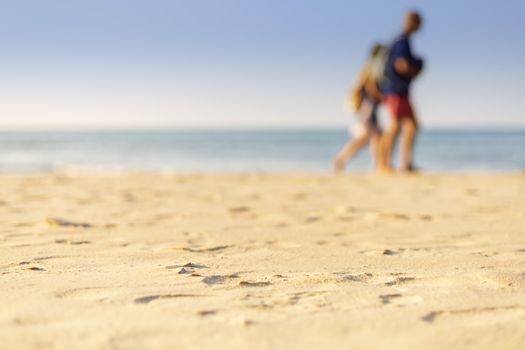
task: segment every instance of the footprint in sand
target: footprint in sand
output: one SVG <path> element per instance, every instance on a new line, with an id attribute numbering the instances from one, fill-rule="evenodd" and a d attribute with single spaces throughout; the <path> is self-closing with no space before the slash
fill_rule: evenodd
<path id="1" fill-rule="evenodd" d="M 405 284 L 408 282 L 416 280 L 415 279 L 415 277 L 407 277 L 397 276 L 399 277 L 395 277 L 393 280 L 385 282 L 384 284 L 387 286 L 397 286 Z"/>
<path id="2" fill-rule="evenodd" d="M 229 211 L 230 215 L 234 218 L 254 219 L 258 219 L 258 215 L 254 212 L 253 212 L 251 208 L 246 206 L 240 206 L 238 207 L 233 207 L 229 209 Z"/>
<path id="3" fill-rule="evenodd" d="M 517 305 L 507 305 L 509 306 L 489 307 L 477 307 L 461 309 L 457 309 L 443 310 L 432 311 L 425 315 L 421 317 L 421 321 L 422 320 L 429 323 L 435 322 L 438 317 L 445 316 L 466 316 L 470 315 L 474 316 L 478 315 L 482 313 L 489 313 L 487 312 L 497 313 L 513 311 L 521 311 L 525 310 L 525 306 Z"/>
<path id="4" fill-rule="evenodd" d="M 33 261 L 37 261 L 50 260 L 57 259 L 70 258 L 70 256 L 64 256 L 56 255 L 54 256 L 50 256 L 36 257 L 31 260 Z"/>
<path id="5" fill-rule="evenodd" d="M 208 276 L 202 279 L 202 282 L 207 285 L 211 285 L 224 284 L 230 280 L 239 278 L 238 274 L 232 274 L 230 275 L 216 275 Z"/>
<path id="6" fill-rule="evenodd" d="M 182 247 L 178 247 L 172 249 L 196 253 L 217 252 L 224 250 L 228 248 L 233 247 L 232 245 L 223 245 L 221 246 L 216 246 L 208 248 L 198 248 Z"/>
<path id="7" fill-rule="evenodd" d="M 380 256 L 378 255 L 392 256 L 404 253 L 406 249 L 404 248 L 398 248 L 397 250 L 391 249 L 383 249 L 379 250 L 377 249 L 360 251 L 360 253 L 369 256 Z"/>
<path id="8" fill-rule="evenodd" d="M 270 286 L 271 284 L 271 282 L 265 281 L 256 282 L 246 281 L 242 281 L 238 284 L 242 287 L 261 287 Z"/>
<path id="9" fill-rule="evenodd" d="M 411 277 L 403 276 L 403 274 L 391 274 L 388 276 L 377 276 L 370 273 L 352 274 L 340 273 L 336 273 L 339 275 L 343 274 L 342 279 L 345 281 L 354 282 L 358 282 L 368 284 L 391 286 L 398 286 L 403 285 L 407 283 L 416 279 L 415 277 Z"/>
<path id="10" fill-rule="evenodd" d="M 136 298 L 134 301 L 135 304 L 148 304 L 154 301 L 164 299 L 188 298 L 198 297 L 202 297 L 204 295 L 188 294 L 160 294 L 158 295 L 153 295 Z"/>
<path id="11" fill-rule="evenodd" d="M 383 251 L 382 254 L 383 255 L 395 255 L 399 253 L 399 252 L 393 250 L 387 249 Z"/>
<path id="12" fill-rule="evenodd" d="M 200 310 L 202 311 L 198 311 L 197 314 L 198 315 L 202 317 L 205 317 L 215 315 L 217 314 L 217 310 Z"/>
<path id="13" fill-rule="evenodd" d="M 286 280 L 294 285 L 299 286 L 307 286 L 312 287 L 320 285 L 324 285 L 325 286 L 330 285 L 334 286 L 337 284 L 342 282 L 341 276 L 330 275 L 324 274 L 305 274 L 307 275 L 291 276 L 286 279 Z"/>
<path id="14" fill-rule="evenodd" d="M 328 292 L 326 291 L 310 291 L 306 292 L 297 292 L 290 295 L 289 301 L 289 305 L 298 305 L 302 304 L 303 307 L 307 309 L 318 309 L 330 306 L 330 304 L 326 301 L 325 296 Z"/>
<path id="15" fill-rule="evenodd" d="M 36 271 L 47 271 L 44 268 L 40 267 L 28 267 L 30 268 L 25 268 L 25 270 Z"/>
<path id="16" fill-rule="evenodd" d="M 417 295 L 411 296 L 405 296 L 401 294 L 386 294 L 384 295 L 380 295 L 379 298 L 383 304 L 387 305 L 402 306 L 400 307 L 405 306 L 417 304 L 422 302 L 423 298 Z"/>
<path id="17" fill-rule="evenodd" d="M 195 272 L 195 270 L 183 268 L 181 268 L 178 273 L 178 274 L 185 275 L 189 275 L 193 277 L 201 277 L 201 275 Z"/>
<path id="18" fill-rule="evenodd" d="M 45 221 L 48 226 L 53 227 L 64 227 L 85 228 L 90 228 L 94 226 L 90 224 L 83 222 L 78 222 L 70 221 L 58 218 L 47 218 Z"/>
<path id="19" fill-rule="evenodd" d="M 188 274 L 194 276 L 201 276 L 196 273 L 196 270 L 201 269 L 207 269 L 208 267 L 204 265 L 196 264 L 191 262 L 183 265 L 173 265 L 167 266 L 164 268 L 169 269 L 180 269 L 177 274 Z"/>
<path id="20" fill-rule="evenodd" d="M 357 282 L 366 283 L 370 282 L 373 278 L 374 277 L 373 274 L 369 273 L 363 273 L 361 274 L 353 275 L 351 274 L 343 276 L 343 279 L 347 281 Z"/>
<path id="21" fill-rule="evenodd" d="M 297 291 L 299 292 L 273 294 L 271 295 L 258 293 L 260 294 L 248 293 L 241 300 L 246 301 L 249 308 L 263 310 L 270 310 L 278 308 L 289 308 L 289 307 L 302 309 L 304 311 L 320 310 L 318 309 L 323 308 L 331 305 L 325 300 L 325 295 L 329 292 L 325 291 Z"/>
<path id="22" fill-rule="evenodd" d="M 246 213 L 250 211 L 250 208 L 246 206 L 237 206 L 239 207 L 235 207 L 229 208 L 229 212 L 233 214 Z"/>
<path id="23" fill-rule="evenodd" d="M 61 244 L 78 245 L 82 245 L 89 244 L 93 243 L 91 241 L 83 240 L 76 241 L 72 241 L 65 239 L 58 239 L 60 240 L 55 240 L 55 243 L 57 244 Z"/>
<path id="24" fill-rule="evenodd" d="M 44 256 L 42 257 L 36 257 L 30 260 L 26 260 L 18 262 L 14 262 L 3 265 L 0 265 L 0 268 L 9 268 L 19 266 L 23 270 L 41 272 L 46 270 L 45 266 L 40 262 L 42 261 L 56 259 L 66 258 L 70 258 L 73 256 Z"/>
<path id="25" fill-rule="evenodd" d="M 42 265 L 43 264 L 39 263 L 41 261 L 55 259 L 64 258 L 68 258 L 68 256 L 45 256 L 43 257 L 38 257 L 34 258 L 29 261 L 21 261 L 17 263 L 13 263 L 5 265 L 3 266 L 5 267 L 16 266 L 16 265 L 20 266 L 24 266 L 23 270 L 39 272 L 47 271 L 46 270 Z M 34 266 L 24 267 L 28 265 L 36 265 Z"/>
<path id="26" fill-rule="evenodd" d="M 499 252 L 489 251 L 481 251 L 483 252 L 478 252 L 472 253 L 478 255 L 479 255 L 483 257 L 491 257 L 496 256 L 500 254 Z"/>
<path id="27" fill-rule="evenodd" d="M 378 249 L 362 250 L 358 252 L 368 256 L 381 256 L 379 255 L 390 256 L 409 257 L 413 257 L 417 256 L 421 257 L 436 256 L 441 256 L 443 253 L 443 248 L 416 247 L 411 248 L 399 248 L 395 249 L 391 248 L 383 249 Z"/>

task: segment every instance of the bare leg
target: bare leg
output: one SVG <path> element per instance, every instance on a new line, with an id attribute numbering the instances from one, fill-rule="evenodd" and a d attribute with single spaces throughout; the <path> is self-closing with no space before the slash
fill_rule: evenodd
<path id="1" fill-rule="evenodd" d="M 381 168 L 382 160 L 381 139 L 381 135 L 380 135 L 376 133 L 370 136 L 370 147 L 372 159 L 374 163 L 376 170 L 378 170 Z"/>
<path id="2" fill-rule="evenodd" d="M 402 127 L 401 148 L 401 169 L 404 171 L 409 171 L 413 170 L 413 154 L 414 144 L 418 129 L 416 120 L 412 118 L 404 118 Z"/>
<path id="3" fill-rule="evenodd" d="M 367 132 L 364 135 L 352 141 L 349 141 L 338 154 L 334 162 L 334 171 L 339 172 L 343 171 L 346 164 L 349 161 L 368 143 L 369 136 Z"/>
<path id="4" fill-rule="evenodd" d="M 394 144 L 399 134 L 401 125 L 397 118 L 392 118 L 391 123 L 382 138 L 381 144 L 382 152 L 382 157 L 381 171 L 386 172 L 390 172 L 392 168 L 391 163 L 391 159 L 394 147 Z"/>

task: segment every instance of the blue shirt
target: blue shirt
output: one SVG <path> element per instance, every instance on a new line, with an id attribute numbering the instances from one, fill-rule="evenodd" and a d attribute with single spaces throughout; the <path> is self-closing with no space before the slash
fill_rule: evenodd
<path id="1" fill-rule="evenodd" d="M 395 61 L 400 58 L 404 58 L 411 64 L 421 68 L 423 63 L 421 59 L 414 57 L 412 54 L 409 38 L 406 34 L 402 34 L 394 43 L 391 47 L 385 66 L 384 79 L 381 85 L 382 90 L 385 95 L 397 95 L 408 96 L 410 85 L 412 78 L 410 77 L 398 74 L 395 69 Z"/>

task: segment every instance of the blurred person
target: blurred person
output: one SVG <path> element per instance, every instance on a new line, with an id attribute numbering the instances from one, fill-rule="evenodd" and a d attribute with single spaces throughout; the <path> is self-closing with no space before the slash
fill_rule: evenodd
<path id="1" fill-rule="evenodd" d="M 405 16 L 403 33 L 396 39 L 390 49 L 385 65 L 384 77 L 381 88 L 385 98 L 385 103 L 391 115 L 391 122 L 383 137 L 382 143 L 381 170 L 388 173 L 392 171 L 391 159 L 395 142 L 401 133 L 401 163 L 400 170 L 405 171 L 415 171 L 413 160 L 414 144 L 418 129 L 418 124 L 410 100 L 410 89 L 412 80 L 421 73 L 423 66 L 423 60 L 412 55 L 410 40 L 412 35 L 421 29 L 422 17 L 418 12 L 410 11 Z"/>
<path id="2" fill-rule="evenodd" d="M 384 64 L 387 53 L 386 47 L 380 44 L 375 44 L 372 48 L 368 59 L 360 72 L 356 83 L 350 93 L 347 103 L 352 111 L 355 112 L 358 118 L 358 123 L 350 130 L 353 138 L 346 143 L 338 154 L 334 161 L 334 168 L 335 172 L 339 172 L 343 171 L 346 164 L 364 147 L 370 143 L 372 157 L 377 168 L 380 163 L 381 150 L 380 146 L 381 130 L 377 115 L 379 105 L 383 99 L 380 89 L 379 84 L 383 76 Z"/>

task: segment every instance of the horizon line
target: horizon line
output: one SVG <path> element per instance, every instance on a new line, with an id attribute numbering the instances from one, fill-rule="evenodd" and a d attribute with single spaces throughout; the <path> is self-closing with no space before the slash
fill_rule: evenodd
<path id="1" fill-rule="evenodd" d="M 134 132 L 147 131 L 155 132 L 166 131 L 313 131 L 317 130 L 322 131 L 346 130 L 348 125 L 323 124 L 315 125 L 312 124 L 302 125 L 291 124 L 285 125 L 209 125 L 205 126 L 201 125 L 164 125 L 160 124 L 156 125 L 70 125 L 63 124 L 59 125 L 36 125 L 31 126 L 19 125 L 0 125 L 0 132 L 4 133 L 15 132 L 101 132 L 124 131 Z M 518 131 L 525 130 L 525 123 L 505 124 L 498 125 L 485 123 L 476 125 L 468 124 L 437 124 L 423 125 L 422 130 L 428 130 L 489 131 L 505 131 L 514 130 Z"/>

